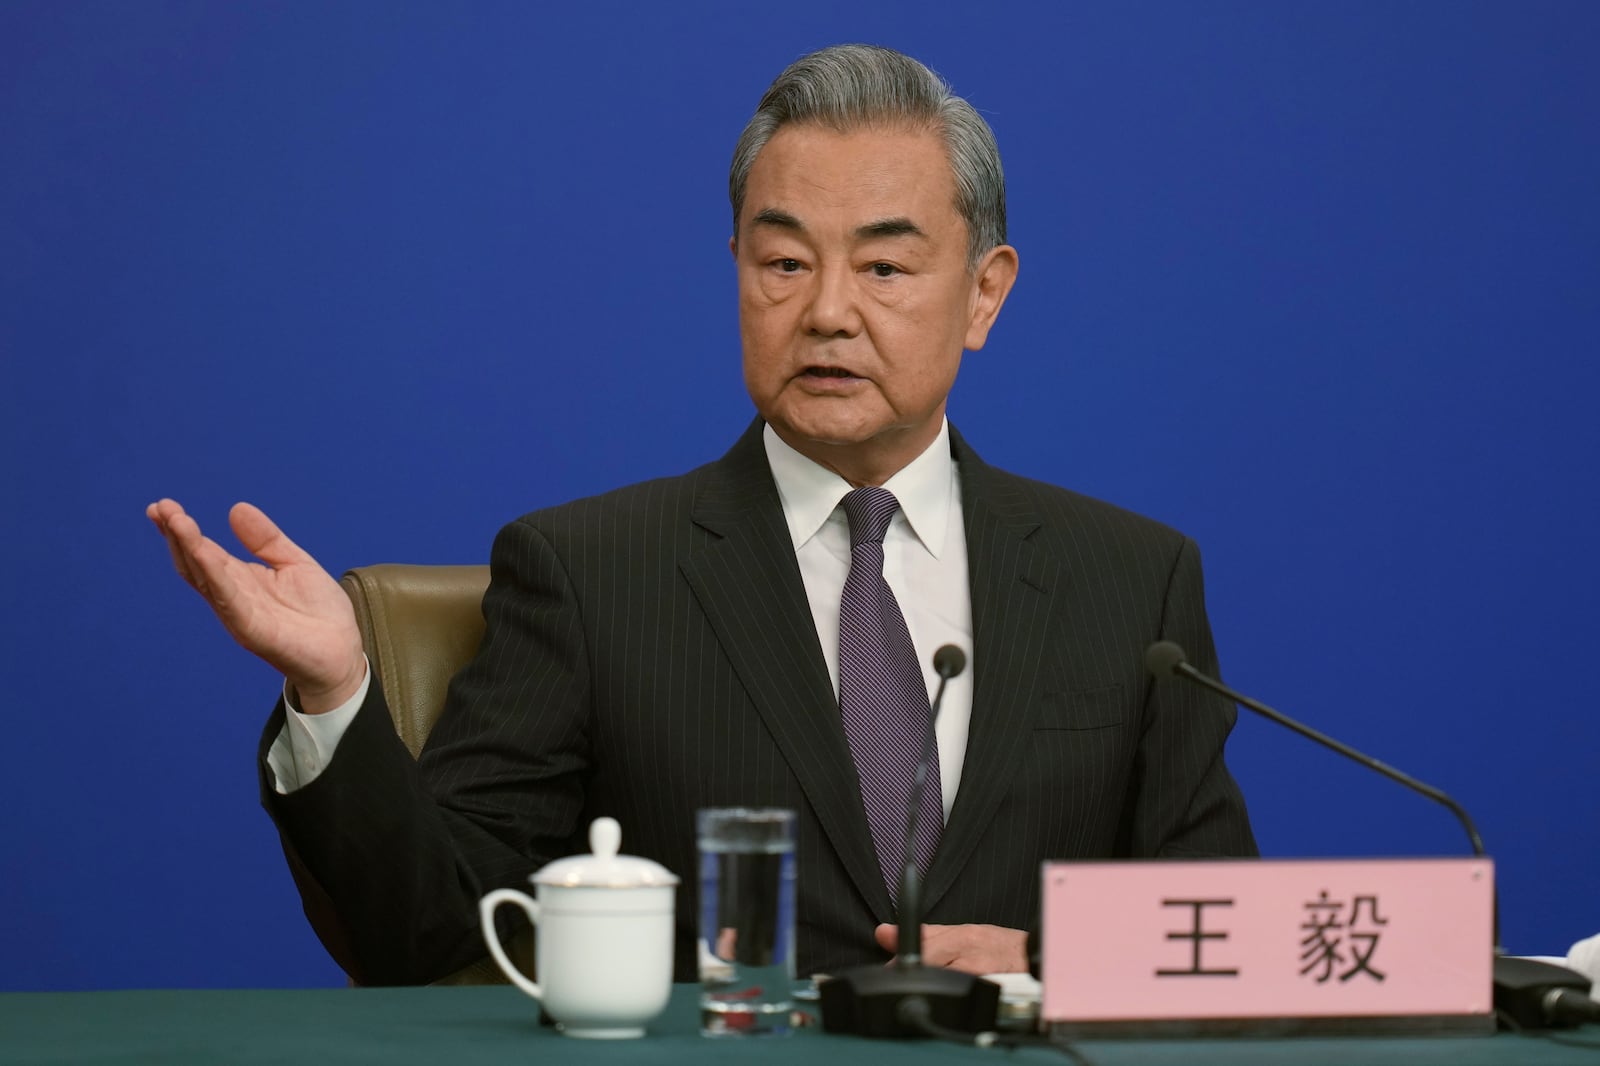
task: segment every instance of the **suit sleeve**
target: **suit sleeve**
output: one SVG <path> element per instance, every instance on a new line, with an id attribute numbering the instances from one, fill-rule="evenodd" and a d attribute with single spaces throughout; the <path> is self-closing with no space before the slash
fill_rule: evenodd
<path id="1" fill-rule="evenodd" d="M 1236 708 L 1225 699 L 1177 678 L 1151 679 L 1147 683 L 1143 731 L 1136 759 L 1131 854 L 1164 858 L 1254 856 L 1258 852 L 1240 790 L 1224 763 L 1224 745 L 1236 719 Z M 1181 543 L 1170 576 L 1163 606 L 1160 638 L 1179 643 L 1197 669 L 1216 677 L 1218 670 L 1216 653 L 1205 609 L 1201 566 L 1197 547 L 1186 537 Z"/>
<path id="2" fill-rule="evenodd" d="M 419 761 L 413 762 L 394 729 L 380 684 L 374 684 L 324 772 L 309 785 L 286 796 L 275 793 L 263 755 L 283 724 L 282 701 L 267 724 L 261 759 L 264 804 L 276 823 L 308 916 L 330 953 L 359 984 L 417 984 L 439 978 L 485 955 L 476 902 L 491 887 L 527 886 L 526 877 L 550 859 L 568 852 L 582 813 L 585 772 L 588 676 L 580 611 L 567 574 L 546 538 L 526 519 L 503 528 L 491 553 L 491 583 L 484 600 L 486 635 L 474 660 L 452 682 L 445 710 Z"/>

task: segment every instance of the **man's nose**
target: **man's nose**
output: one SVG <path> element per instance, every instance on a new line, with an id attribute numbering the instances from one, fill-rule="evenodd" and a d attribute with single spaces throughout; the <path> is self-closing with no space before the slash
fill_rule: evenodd
<path id="1" fill-rule="evenodd" d="M 855 277 L 847 265 L 824 266 L 816 271 L 805 323 L 808 333 L 820 336 L 852 336 L 862 328 Z"/>

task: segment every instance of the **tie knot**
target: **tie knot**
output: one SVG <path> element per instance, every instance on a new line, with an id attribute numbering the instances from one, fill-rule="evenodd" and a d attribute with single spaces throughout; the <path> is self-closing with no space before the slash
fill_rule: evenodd
<path id="1" fill-rule="evenodd" d="M 889 490 L 875 485 L 852 490 L 843 498 L 842 503 L 849 524 L 852 550 L 864 543 L 881 543 L 893 517 L 900 508 L 898 500 Z"/>

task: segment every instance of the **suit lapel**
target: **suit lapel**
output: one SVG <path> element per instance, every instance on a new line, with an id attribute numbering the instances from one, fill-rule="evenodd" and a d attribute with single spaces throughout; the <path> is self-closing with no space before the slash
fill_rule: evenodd
<path id="1" fill-rule="evenodd" d="M 851 757 L 790 537 L 762 443 L 762 423 L 758 420 L 711 472 L 695 499 L 694 522 L 720 538 L 686 559 L 680 566 L 735 670 L 805 794 L 848 874 L 880 920 L 888 920 L 891 906 L 879 872 L 858 791 L 848 779 Z"/>
<path id="2" fill-rule="evenodd" d="M 957 796 L 928 879 L 923 906 L 932 908 L 957 879 L 993 821 L 1019 763 L 1027 751 L 1052 612 L 1052 595 L 1059 591 L 1062 580 L 1057 565 L 1028 542 L 1040 523 L 1027 497 L 1010 486 L 1006 477 L 983 463 L 952 428 L 952 447 L 959 464 L 972 596 L 974 685 L 968 743 Z"/>

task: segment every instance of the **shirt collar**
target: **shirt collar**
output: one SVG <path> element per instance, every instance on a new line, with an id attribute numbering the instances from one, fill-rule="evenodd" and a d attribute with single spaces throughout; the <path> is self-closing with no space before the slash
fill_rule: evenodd
<path id="1" fill-rule="evenodd" d="M 794 546 L 798 550 L 819 531 L 851 488 L 850 484 L 830 470 L 805 457 L 782 440 L 769 424 L 763 428 L 763 441 Z M 948 422 L 946 418 L 933 442 L 914 460 L 886 481 L 884 487 L 893 492 L 914 535 L 936 559 L 943 553 L 954 489 L 954 461 L 950 450 Z"/>

